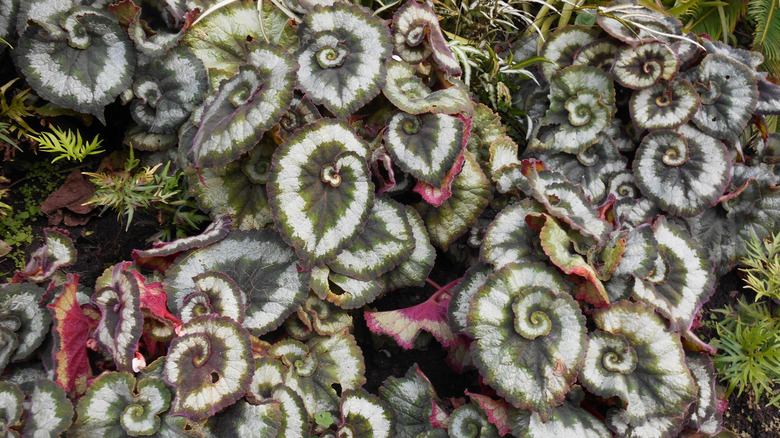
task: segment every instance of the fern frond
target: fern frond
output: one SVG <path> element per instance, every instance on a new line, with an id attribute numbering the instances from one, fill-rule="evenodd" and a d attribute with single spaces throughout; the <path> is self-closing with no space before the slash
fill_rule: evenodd
<path id="1" fill-rule="evenodd" d="M 737 23 L 747 13 L 747 6 L 745 2 L 741 1 L 729 1 L 727 2 L 698 2 L 693 4 L 682 13 L 679 17 L 685 24 L 685 29 L 697 34 L 706 33 L 714 40 L 721 40 L 723 33 L 723 21 L 720 14 L 719 8 L 722 8 L 728 28 L 727 30 L 729 34 L 733 33 Z"/>
<path id="2" fill-rule="evenodd" d="M 763 54 L 765 58 L 765 67 L 770 70 L 771 74 L 776 77 L 780 75 L 780 37 L 780 7 L 776 0 L 751 0 L 749 4 L 748 13 L 748 17 L 754 24 L 755 31 L 752 49 L 757 51 Z"/>
<path id="3" fill-rule="evenodd" d="M 52 127 L 52 132 L 45 132 L 38 136 L 28 136 L 40 144 L 39 150 L 59 155 L 51 161 L 53 163 L 63 158 L 73 161 L 81 161 L 88 156 L 98 154 L 104 152 L 100 147 L 103 141 L 96 135 L 92 141 L 84 143 L 80 133 L 77 129 L 75 135 L 70 129 L 66 132 L 56 127 Z"/>

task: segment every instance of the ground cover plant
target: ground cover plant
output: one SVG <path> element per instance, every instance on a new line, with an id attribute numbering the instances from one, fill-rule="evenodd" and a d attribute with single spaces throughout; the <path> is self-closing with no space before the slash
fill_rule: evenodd
<path id="1" fill-rule="evenodd" d="M 464 437 L 630 436 L 635 437 L 716 436 L 722 433 L 726 400 L 736 387 L 777 403 L 776 313 L 764 304 L 726 309 L 714 341 L 701 336 L 702 312 L 723 276 L 742 265 L 756 294 L 776 299 L 777 236 L 780 231 L 780 195 L 775 167 L 780 140 L 772 121 L 780 112 L 780 92 L 760 53 L 699 35 L 677 18 L 701 13 L 681 6 L 619 0 L 607 3 L 492 2 L 501 13 L 452 1 L 343 2 L 306 0 L 150 1 L 1 0 L 0 34 L 16 69 L 37 99 L 22 116 L 48 123 L 57 117 L 111 126 L 114 114 L 126 114 L 118 130 L 98 137 L 56 127 L 23 137 L 70 173 L 61 189 L 43 203 L 50 218 L 72 228 L 88 222 L 96 206 L 119 211 L 120 232 L 151 215 L 159 241 L 136 246 L 122 259 L 100 260 L 98 274 L 83 280 L 78 272 L 80 235 L 48 226 L 22 268 L 0 287 L 0 427 L 5 434 L 53 436 Z M 374 367 L 390 349 L 442 349 L 439 368 L 468 382 L 445 397 L 416 363 L 372 381 Z M 771 30 L 752 4 L 757 41 L 772 37 Z M 17 125 L 2 138 L 9 153 L 19 147 L 8 135 L 34 129 Z M 492 47 L 468 42 L 479 28 L 491 36 Z M 736 32 L 723 19 L 722 39 Z"/>

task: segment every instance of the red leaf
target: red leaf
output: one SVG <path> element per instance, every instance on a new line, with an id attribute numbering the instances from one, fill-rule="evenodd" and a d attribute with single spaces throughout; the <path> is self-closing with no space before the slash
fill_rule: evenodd
<path id="1" fill-rule="evenodd" d="M 446 348 L 454 342 L 454 337 L 447 322 L 447 312 L 448 304 L 451 298 L 451 290 L 457 283 L 459 279 L 441 288 L 426 301 L 415 306 L 391 311 L 377 312 L 365 311 L 365 317 L 368 327 L 373 333 L 386 334 L 394 338 L 401 347 L 408 349 L 413 349 L 413 342 L 419 331 L 424 329 L 429 332 Z"/>
<path id="2" fill-rule="evenodd" d="M 65 291 L 48 306 L 53 315 L 54 322 L 53 326 L 55 373 L 56 377 L 55 382 L 73 396 L 79 396 L 85 393 L 87 386 L 87 381 L 92 375 L 87 353 L 87 342 L 93 329 L 97 326 L 98 322 L 85 315 L 76 298 L 76 292 L 78 285 L 78 275 L 68 274 L 68 280 L 63 286 Z"/>
<path id="3" fill-rule="evenodd" d="M 135 278 L 139 288 L 140 298 L 140 307 L 144 310 L 148 310 L 153 316 L 162 321 L 166 321 L 170 322 L 174 325 L 181 325 L 182 323 L 176 316 L 168 311 L 167 306 L 167 294 L 165 293 L 161 282 L 156 282 L 146 283 L 146 279 L 142 274 L 132 269 L 130 272 Z"/>
<path id="4" fill-rule="evenodd" d="M 466 390 L 466 394 L 472 398 L 486 413 L 489 421 L 497 427 L 501 436 L 503 436 L 511 432 L 508 423 L 508 412 L 511 407 L 505 400 L 496 400 L 484 395 L 471 393 Z"/>

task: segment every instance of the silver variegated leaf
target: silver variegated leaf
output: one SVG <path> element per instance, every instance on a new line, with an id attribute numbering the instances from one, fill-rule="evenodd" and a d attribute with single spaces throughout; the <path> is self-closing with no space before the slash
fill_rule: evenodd
<path id="1" fill-rule="evenodd" d="M 241 66 L 237 75 L 221 84 L 217 93 L 206 99 L 202 116 L 190 150 L 196 168 L 224 166 L 255 146 L 265 132 L 278 122 L 291 103 L 295 69 L 294 60 L 280 47 L 256 42 L 246 46 L 249 65 Z"/>
<path id="2" fill-rule="evenodd" d="M 387 62 L 387 78 L 382 92 L 396 107 L 409 114 L 421 114 L 426 112 L 452 114 L 454 115 L 460 113 L 471 114 L 474 108 L 467 90 L 457 84 L 433 92 L 415 73 L 414 67 L 402 61 L 397 61 L 390 58 Z"/>
<path id="3" fill-rule="evenodd" d="M 390 40 L 389 29 L 383 25 L 380 19 L 359 6 L 343 3 L 336 3 L 328 7 L 315 6 L 306 14 L 298 32 L 301 42 L 301 47 L 295 54 L 299 64 L 298 75 L 298 86 L 313 102 L 324 105 L 338 117 L 345 118 L 377 96 L 384 84 L 386 67 L 384 61 L 390 54 Z"/>
<path id="4" fill-rule="evenodd" d="M 25 400 L 22 405 L 25 419 L 22 429 L 22 436 L 59 436 L 66 431 L 72 422 L 74 411 L 72 402 L 67 396 L 65 391 L 53 381 L 45 378 L 38 378 L 32 381 L 21 383 L 20 388 L 25 394 Z"/>
<path id="5" fill-rule="evenodd" d="M 337 412 L 340 399 L 334 388 L 334 384 L 339 385 L 342 391 L 357 389 L 365 383 L 365 366 L 362 354 L 353 336 L 345 329 L 329 337 L 314 337 L 305 344 L 292 340 L 283 340 L 273 345 L 268 351 L 269 356 L 280 358 L 286 368 L 284 375 L 284 384 L 298 394 L 303 401 L 310 419 L 314 418 L 315 414 L 326 411 Z"/>
<path id="6" fill-rule="evenodd" d="M 170 134 L 158 134 L 149 132 L 147 128 L 142 127 L 133 122 L 129 123 L 124 135 L 123 144 L 140 151 L 161 151 L 175 148 L 179 141 L 179 139 L 176 133 Z"/>
<path id="7" fill-rule="evenodd" d="M 411 255 L 414 245 L 412 230 L 407 221 L 404 206 L 390 199 L 376 198 L 371 212 L 363 230 L 353 245 L 343 250 L 328 266 L 334 272 L 364 281 L 369 281 L 391 270 Z"/>
<path id="8" fill-rule="evenodd" d="M 237 160 L 220 167 L 200 169 L 199 173 L 189 169 L 188 176 L 191 189 L 201 208 L 209 213 L 212 217 L 226 215 L 230 217 L 233 228 L 243 230 L 260 229 L 273 222 L 266 189 L 271 165 L 271 158 L 278 145 L 266 136 L 246 154 Z"/>
<path id="9" fill-rule="evenodd" d="M 545 211 L 542 205 L 530 199 L 526 199 L 520 202 L 505 207 L 495 218 L 488 228 L 480 247 L 480 260 L 498 269 L 510 263 L 526 261 L 538 261 L 546 259 L 539 248 L 538 232 L 529 227 L 525 220 L 527 215 L 533 213 L 541 213 Z"/>
<path id="10" fill-rule="evenodd" d="M 447 319 L 450 327 L 453 333 L 465 333 L 467 325 L 467 316 L 471 301 L 480 287 L 485 284 L 489 275 L 493 272 L 494 269 L 482 263 L 478 263 L 471 266 L 465 273 L 458 283 L 452 290 L 452 296 L 449 302 L 448 307 Z"/>
<path id="11" fill-rule="evenodd" d="M 577 153 L 598 141 L 598 133 L 607 128 L 611 123 L 615 108 L 615 89 L 610 75 L 599 68 L 582 65 L 568 67 L 555 74 L 550 80 L 550 105 L 542 122 L 538 138 L 544 145 L 543 149 L 559 152 Z"/>
<path id="12" fill-rule="evenodd" d="M 393 412 L 396 434 L 397 438 L 418 438 L 421 434 L 434 429 L 430 421 L 434 408 L 438 408 L 436 393 L 431 383 L 415 363 L 409 369 L 403 377 L 397 378 L 391 375 L 384 382 L 378 391 L 379 397 L 389 405 Z"/>
<path id="13" fill-rule="evenodd" d="M 513 406 L 538 412 L 544 421 L 551 417 L 553 407 L 561 402 L 573 383 L 582 364 L 586 337 L 585 321 L 575 300 L 566 292 L 570 289 L 557 271 L 539 263 L 508 264 L 491 275 L 472 300 L 467 321 L 467 333 L 475 339 L 471 349 L 473 359 L 484 380 Z"/>
<path id="14" fill-rule="evenodd" d="M 578 48 L 572 61 L 572 65 L 586 65 L 599 68 L 605 71 L 610 71 L 614 65 L 615 55 L 619 47 L 613 40 L 605 39 L 599 39 L 588 43 Z"/>
<path id="15" fill-rule="evenodd" d="M 172 341 L 169 347 L 164 370 L 166 382 L 175 387 L 175 397 L 171 406 L 171 412 L 178 415 L 183 415 L 194 421 L 200 421 L 231 405 L 243 396 L 252 379 L 255 369 L 249 334 L 241 325 L 229 318 L 210 315 L 196 318 L 181 326 L 179 336 Z"/>
<path id="16" fill-rule="evenodd" d="M 208 73 L 211 90 L 216 91 L 221 81 L 233 77 L 248 60 L 245 48 L 248 41 L 264 41 L 263 28 L 271 43 L 294 49 L 298 44 L 294 25 L 284 13 L 270 2 L 263 2 L 260 14 L 257 3 L 249 0 L 233 2 L 215 10 L 190 28 L 185 35 L 183 43 L 189 47 L 203 63 Z M 263 25 L 260 24 L 260 17 L 263 21 Z"/>
<path id="17" fill-rule="evenodd" d="M 656 40 L 644 42 L 636 47 L 624 46 L 618 49 L 612 71 L 616 81 L 625 87 L 637 90 L 645 89 L 664 80 L 669 81 L 675 77 L 680 66 L 680 62 L 672 48 L 663 42 Z"/>
<path id="18" fill-rule="evenodd" d="M 677 331 L 690 329 L 694 319 L 701 306 L 715 292 L 715 282 L 714 267 L 707 254 L 691 237 L 685 229 L 661 216 L 654 225 L 654 234 L 658 255 L 654 262 L 654 269 L 648 276 L 635 278 L 633 296 L 651 304 L 670 321 L 670 330 Z"/>
<path id="19" fill-rule="evenodd" d="M 462 73 L 459 63 L 447 45 L 439 25 L 439 17 L 427 3 L 410 0 L 397 10 L 393 17 L 393 34 L 394 52 L 403 60 L 411 64 L 417 64 L 431 57 L 436 64 L 448 74 L 456 76 Z"/>
<path id="20" fill-rule="evenodd" d="M 49 279 L 61 268 L 71 265 L 76 261 L 77 251 L 72 240 L 67 231 L 56 228 L 44 228 L 45 243 L 31 254 L 30 259 L 25 268 L 20 274 L 26 281 L 38 283 L 42 283 Z"/>
<path id="21" fill-rule="evenodd" d="M 341 396 L 340 410 L 342 419 L 339 429 L 339 434 L 343 436 L 349 436 L 371 438 L 388 438 L 395 437 L 393 419 L 391 411 L 381 399 L 363 389 L 357 389 L 344 391 Z"/>
<path id="22" fill-rule="evenodd" d="M 131 273 L 123 269 L 123 264 L 120 263 L 113 268 L 109 285 L 98 290 L 92 297 L 92 302 L 100 309 L 101 319 L 95 331 L 95 337 L 99 344 L 111 353 L 119 371 L 133 371 L 132 362 L 138 349 L 138 344 L 143 328 L 143 314 L 140 307 L 140 293 L 138 284 Z"/>
<path id="23" fill-rule="evenodd" d="M 756 109 L 756 114 L 769 115 L 780 115 L 780 86 L 764 79 L 760 79 L 757 84 L 758 92 L 758 101 Z"/>
<path id="24" fill-rule="evenodd" d="M 648 39 L 666 38 L 670 35 L 681 35 L 682 24 L 676 17 L 652 10 L 638 4 L 637 0 L 616 0 L 607 5 L 611 13 L 597 15 L 597 24 L 613 37 L 630 45 L 635 46 Z"/>
<path id="25" fill-rule="evenodd" d="M 374 198 L 373 187 L 368 170 L 367 160 L 370 149 L 352 130 L 346 123 L 328 119 L 324 119 L 299 130 L 295 135 L 277 149 L 274 155 L 267 188 L 274 220 L 284 240 L 295 248 L 304 265 L 311 266 L 332 261 L 340 251 L 354 244 L 370 214 Z"/>
<path id="26" fill-rule="evenodd" d="M 19 435 L 10 429 L 10 427 L 16 425 L 19 421 L 23 412 L 22 405 L 24 399 L 24 395 L 17 385 L 11 382 L 0 381 L 0 399 L 2 402 L 0 409 L 0 432 L 7 436 L 13 437 Z"/>
<path id="27" fill-rule="evenodd" d="M 244 321 L 247 304 L 246 294 L 228 275 L 218 271 L 208 271 L 193 277 L 196 291 L 186 296 L 179 311 L 181 320 L 185 323 L 198 316 L 212 314 L 228 317 L 239 323 Z"/>
<path id="28" fill-rule="evenodd" d="M 244 400 L 240 400 L 232 406 L 210 418 L 205 425 L 205 438 L 216 438 L 230 436 L 240 436 L 270 438 L 293 437 L 303 437 L 307 435 L 310 427 L 305 408 L 301 399 L 293 390 L 279 384 L 269 389 L 268 397 L 260 400 L 256 403 L 249 403 Z"/>
<path id="29" fill-rule="evenodd" d="M 194 277 L 208 271 L 219 271 L 225 274 L 235 282 L 238 287 L 246 293 L 248 304 L 243 326 L 259 336 L 272 330 L 279 326 L 285 318 L 294 312 L 306 298 L 310 273 L 297 271 L 298 260 L 293 251 L 273 231 L 263 230 L 261 231 L 236 231 L 217 243 L 185 253 L 168 269 L 163 285 L 168 295 L 168 306 L 175 313 L 181 308 L 184 298 L 196 290 Z"/>
<path id="30" fill-rule="evenodd" d="M 708 55 L 699 66 L 696 88 L 700 95 L 702 104 L 699 110 L 693 117 L 693 122 L 704 132 L 715 137 L 732 141 L 737 139 L 746 126 L 750 118 L 756 109 L 758 101 L 758 91 L 756 79 L 748 66 L 724 55 L 715 53 Z"/>
<path id="31" fill-rule="evenodd" d="M 693 429 L 710 436 L 715 436 L 722 430 L 722 413 L 719 408 L 719 399 L 716 389 L 717 375 L 712 361 L 707 355 L 688 351 L 686 354 L 686 363 L 689 368 L 698 388 L 698 394 L 696 402 L 689 410 L 687 421 L 687 425 Z"/>
<path id="32" fill-rule="evenodd" d="M 551 33 L 540 50 L 540 55 L 550 61 L 539 64 L 542 75 L 546 80 L 551 81 L 555 73 L 571 65 L 576 52 L 584 46 L 596 39 L 598 33 L 597 29 L 588 28 L 584 26 L 568 26 L 557 29 Z"/>
<path id="33" fill-rule="evenodd" d="M 640 423 L 647 418 L 676 415 L 680 415 L 695 398 L 696 392 L 695 384 L 684 361 L 684 354 L 679 336 L 667 331 L 665 322 L 646 304 L 620 301 L 605 309 L 595 310 L 594 317 L 598 329 L 590 334 L 584 365 L 578 379 L 587 390 L 602 397 L 618 396 L 626 405 L 626 413 L 631 422 Z"/>
<path id="34" fill-rule="evenodd" d="M 385 146 L 392 158 L 394 164 L 419 179 L 439 188 L 446 173 L 451 169 L 463 147 L 464 131 L 464 124 L 459 118 L 444 114 L 427 114 L 413 115 L 398 111 L 390 120 L 384 136 Z"/>
<path id="35" fill-rule="evenodd" d="M 137 68 L 132 90 L 137 98 L 131 106 L 131 115 L 140 126 L 155 134 L 175 134 L 180 126 L 190 115 L 195 106 L 201 103 L 208 86 L 206 72 L 201 61 L 188 49 L 182 46 L 169 50 L 164 56 L 155 58 L 147 64 Z"/>
<path id="36" fill-rule="evenodd" d="M 702 100 L 693 86 L 686 79 L 677 78 L 671 81 L 662 81 L 642 90 L 633 93 L 629 103 L 629 107 L 632 119 L 639 128 L 648 130 L 667 129 L 674 129 L 688 122 L 698 110 Z"/>
<path id="37" fill-rule="evenodd" d="M 49 330 L 52 320 L 51 314 L 47 310 L 40 307 L 39 303 L 43 298 L 45 290 L 31 283 L 16 283 L 4 285 L 0 291 L 0 324 L 13 333 L 17 340 L 17 344 L 10 361 L 17 362 L 26 359 L 40 346 Z"/>
<path id="38" fill-rule="evenodd" d="M 607 425 L 620 436 L 643 438 L 657 438 L 678 437 L 683 426 L 684 415 L 654 417 L 636 421 L 631 421 L 625 411 L 614 409 L 607 412 Z"/>
<path id="39" fill-rule="evenodd" d="M 661 130 L 650 133 L 643 140 L 634 160 L 633 167 L 636 184 L 645 196 L 659 205 L 663 210 L 675 215 L 687 217 L 696 215 L 715 204 L 728 185 L 731 171 L 731 159 L 725 145 L 717 139 L 701 132 L 689 125 L 683 125 L 676 131 Z"/>
<path id="40" fill-rule="evenodd" d="M 105 124 L 104 107 L 113 101 L 120 93 L 131 85 L 135 63 L 135 57 L 132 42 L 111 16 L 92 8 L 74 6 L 66 12 L 58 14 L 57 25 L 35 21 L 28 25 L 14 52 L 17 67 L 38 96 L 63 107 L 94 115 Z"/>
<path id="41" fill-rule="evenodd" d="M 452 196 L 444 201 L 439 207 L 433 207 L 426 203 L 419 203 L 416 207 L 422 216 L 433 244 L 444 250 L 470 227 L 474 225 L 482 211 L 488 206 L 492 196 L 492 187 L 489 181 L 470 152 L 464 151 L 465 159 L 462 171 L 455 177 L 452 187 Z"/>
<path id="42" fill-rule="evenodd" d="M 161 421 L 159 415 L 166 411 L 170 405 L 171 396 L 164 381 L 154 378 L 144 378 L 137 380 L 130 372 L 106 372 L 92 382 L 86 393 L 78 402 L 76 406 L 77 419 L 70 433 L 76 436 L 127 436 L 152 435 L 159 429 Z"/>
<path id="43" fill-rule="evenodd" d="M 410 206 L 405 206 L 405 216 L 411 228 L 414 248 L 409 257 L 403 261 L 395 268 L 391 271 L 383 275 L 381 280 L 387 291 L 409 287 L 419 287 L 423 285 L 431 272 L 433 268 L 436 256 L 435 248 L 432 245 L 423 221 L 418 212 Z"/>
<path id="44" fill-rule="evenodd" d="M 454 410 L 450 415 L 447 421 L 449 428 L 448 427 L 449 436 L 453 438 L 498 438 L 501 436 L 495 425 L 490 422 L 484 411 L 474 404 L 464 404 Z"/>

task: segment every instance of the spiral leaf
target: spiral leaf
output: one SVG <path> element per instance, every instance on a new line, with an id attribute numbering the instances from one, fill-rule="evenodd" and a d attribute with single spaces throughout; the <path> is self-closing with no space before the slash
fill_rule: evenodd
<path id="1" fill-rule="evenodd" d="M 109 15 L 92 8 L 76 6 L 60 15 L 54 22 L 61 23 L 59 27 L 33 20 L 21 36 L 14 52 L 17 66 L 37 95 L 55 104 L 81 112 L 94 115 L 105 124 L 104 107 L 113 101 L 120 93 L 131 85 L 134 68 L 136 63 L 132 44 L 127 35 Z"/>
<path id="2" fill-rule="evenodd" d="M 456 76 L 461 74 L 460 64 L 447 45 L 439 25 L 439 18 L 427 3 L 419 3 L 415 0 L 410 0 L 397 10 L 393 17 L 393 35 L 394 51 L 405 61 L 411 64 L 417 64 L 431 57 L 436 64 L 448 74 Z"/>
<path id="3" fill-rule="evenodd" d="M 7 435 L 14 433 L 9 430 L 11 426 L 16 425 L 19 421 L 23 412 L 22 405 L 25 396 L 15 383 L 0 381 L 0 400 L 2 400 L 2 405 L 0 408 L 0 432 Z"/>
<path id="4" fill-rule="evenodd" d="M 362 389 L 344 391 L 341 397 L 340 413 L 344 423 L 339 427 L 339 432 L 347 436 L 374 438 L 388 438 L 396 436 L 394 432 L 392 413 L 379 398 Z"/>
<path id="5" fill-rule="evenodd" d="M 686 230 L 661 216 L 654 225 L 654 236 L 657 243 L 658 257 L 655 261 L 654 271 L 648 277 L 638 278 L 634 284 L 634 296 L 655 306 L 659 312 L 670 320 L 670 329 L 676 331 L 689 329 L 702 304 L 708 300 L 715 290 L 715 278 L 712 264 L 703 249 L 693 241 Z"/>
<path id="6" fill-rule="evenodd" d="M 496 427 L 488 419 L 487 415 L 477 406 L 473 404 L 464 404 L 453 411 L 448 420 L 449 424 L 449 436 L 453 438 L 499 438 L 500 436 Z"/>
<path id="7" fill-rule="evenodd" d="M 573 61 L 575 54 L 579 49 L 595 40 L 598 34 L 597 29 L 592 29 L 582 26 L 567 26 L 555 30 L 546 40 L 540 51 L 540 55 L 550 61 L 540 64 L 542 76 L 550 82 L 555 74 L 555 73 L 571 65 Z"/>
<path id="8" fill-rule="evenodd" d="M 332 261 L 340 251 L 354 243 L 370 214 L 374 196 L 366 162 L 369 152 L 368 146 L 356 135 L 346 123 L 323 119 L 302 129 L 275 151 L 268 184 L 269 199 L 275 222 L 283 238 L 294 247 L 306 266 Z"/>
<path id="9" fill-rule="evenodd" d="M 133 85 L 133 91 L 136 99 L 131 106 L 131 115 L 138 124 L 150 132 L 160 134 L 175 134 L 180 125 L 187 119 L 196 105 L 200 104 L 208 87 L 206 73 L 202 63 L 192 52 L 185 47 L 178 46 L 137 69 Z"/>
<path id="10" fill-rule="evenodd" d="M 514 406 L 538 412 L 543 420 L 550 418 L 552 407 L 560 403 L 575 380 L 583 358 L 585 338 L 585 321 L 575 300 L 565 292 L 569 289 L 557 272 L 541 264 L 508 264 L 491 275 L 472 300 L 468 316 L 467 333 L 475 339 L 472 349 L 473 360 L 486 382 Z"/>
<path id="11" fill-rule="evenodd" d="M 539 249 L 538 232 L 529 227 L 525 220 L 527 215 L 534 213 L 540 213 L 544 211 L 542 205 L 529 199 L 505 207 L 496 217 L 488 228 L 480 248 L 480 259 L 485 263 L 493 265 L 497 270 L 510 263 L 528 261 L 538 261 L 544 258 Z"/>
<path id="12" fill-rule="evenodd" d="M 31 283 L 21 283 L 19 284 L 7 284 L 0 291 L 0 324 L 13 333 L 17 340 L 17 345 L 10 360 L 14 362 L 19 362 L 30 356 L 42 343 L 49 330 L 52 321 L 52 317 L 46 309 L 42 309 L 38 304 L 43 298 L 44 290 Z M 8 331 L 5 336 L 9 336 Z"/>
<path id="13" fill-rule="evenodd" d="M 550 106 L 542 122 L 542 130 L 539 137 L 547 149 L 557 152 L 577 153 L 598 141 L 597 134 L 610 125 L 615 108 L 615 90 L 610 75 L 599 68 L 582 65 L 567 67 L 555 74 L 550 80 Z"/>
<path id="14" fill-rule="evenodd" d="M 414 245 L 411 228 L 406 219 L 406 215 L 403 205 L 389 199 L 376 198 L 365 227 L 353 245 L 341 252 L 328 266 L 334 272 L 364 281 L 369 281 L 391 270 L 411 255 Z"/>
<path id="15" fill-rule="evenodd" d="M 390 59 L 387 62 L 387 79 L 383 91 L 384 95 L 397 107 L 406 113 L 416 115 L 429 112 L 434 113 L 454 114 L 462 113 L 469 114 L 473 112 L 474 108 L 467 91 L 461 86 L 457 84 L 433 92 L 415 74 L 414 67 L 402 61 Z"/>
<path id="16" fill-rule="evenodd" d="M 100 309 L 101 319 L 95 332 L 97 342 L 110 352 L 120 371 L 132 371 L 132 361 L 138 349 L 138 344 L 143 328 L 143 314 L 140 307 L 140 292 L 137 283 L 131 273 L 122 269 L 122 263 L 113 267 L 110 285 L 100 289 L 92 297 L 92 302 Z"/>
<path id="17" fill-rule="evenodd" d="M 41 283 L 51 278 L 59 269 L 73 264 L 76 261 L 77 251 L 67 231 L 55 228 L 44 228 L 45 241 L 44 245 L 40 247 L 30 256 L 30 260 L 23 271 L 19 274 L 25 279 L 30 282 Z"/>
<path id="18" fill-rule="evenodd" d="M 715 204 L 728 185 L 731 168 L 731 160 L 725 145 L 719 141 L 697 130 L 689 125 L 684 125 L 676 132 L 663 130 L 650 133 L 643 140 L 637 152 L 633 166 L 636 183 L 644 195 L 656 203 L 664 210 L 672 214 L 687 217 L 696 215 Z"/>
<path id="19" fill-rule="evenodd" d="M 123 436 L 152 435 L 160 428 L 160 415 L 169 408 L 171 396 L 164 382 L 155 378 L 144 378 L 137 381 L 129 372 L 106 372 L 94 381 L 76 406 L 77 420 L 70 432 L 75 435 L 108 437 L 113 436 Z"/>
<path id="20" fill-rule="evenodd" d="M 677 77 L 674 81 L 660 82 L 633 94 L 629 103 L 629 107 L 633 121 L 639 128 L 648 130 L 667 129 L 674 129 L 686 123 L 692 118 L 699 108 L 701 103 L 701 98 L 689 82 Z"/>
<path id="21" fill-rule="evenodd" d="M 385 69 L 384 60 L 390 56 L 390 37 L 388 28 L 377 18 L 359 6 L 342 3 L 336 3 L 328 7 L 314 7 L 308 11 L 298 31 L 302 46 L 295 54 L 299 64 L 298 77 L 298 86 L 314 103 L 323 104 L 336 115 L 344 119 L 379 94 L 385 79 Z"/>
<path id="22" fill-rule="evenodd" d="M 66 431 L 71 424 L 74 412 L 72 403 L 68 398 L 64 389 L 51 380 L 43 378 L 38 378 L 21 384 L 20 388 L 26 395 L 23 405 L 24 416 L 25 420 L 22 430 L 23 436 L 57 436 Z"/>
<path id="23" fill-rule="evenodd" d="M 610 71 L 614 64 L 615 56 L 619 47 L 613 40 L 605 39 L 600 39 L 589 42 L 577 49 L 571 65 L 586 65 L 599 68 L 605 71 Z"/>
<path id="24" fill-rule="evenodd" d="M 675 77 L 680 66 L 680 61 L 670 46 L 660 41 L 646 41 L 637 47 L 625 46 L 618 49 L 612 72 L 617 82 L 626 87 L 637 90 L 645 89 L 664 80 L 668 81 Z"/>
<path id="25" fill-rule="evenodd" d="M 261 231 L 235 231 L 224 239 L 209 246 L 183 254 L 167 272 L 163 285 L 168 294 L 168 304 L 172 311 L 176 312 L 181 308 L 184 298 L 196 290 L 195 276 L 210 271 L 222 272 L 234 281 L 238 288 L 246 293 L 248 304 L 243 326 L 259 335 L 270 331 L 279 326 L 285 318 L 295 311 L 305 299 L 309 280 L 309 273 L 299 272 L 296 265 L 298 261 L 292 249 L 286 246 L 276 233 L 268 230 Z"/>
<path id="26" fill-rule="evenodd" d="M 756 109 L 758 101 L 758 93 L 757 82 L 750 69 L 745 65 L 727 56 L 715 53 L 708 55 L 699 66 L 696 88 L 701 96 L 702 104 L 700 110 L 693 116 L 693 122 L 704 132 L 715 137 L 732 141 L 737 139 L 746 126 L 750 118 Z"/>
<path id="27" fill-rule="evenodd" d="M 584 365 L 579 377 L 586 389 L 602 397 L 618 396 L 627 404 L 626 413 L 632 423 L 639 423 L 650 417 L 680 415 L 695 398 L 696 387 L 684 362 L 684 356 L 679 337 L 666 331 L 666 324 L 647 304 L 621 301 L 603 310 L 597 310 L 594 315 L 598 330 L 591 334 Z"/>
<path id="28" fill-rule="evenodd" d="M 246 295 L 232 279 L 224 273 L 216 271 L 207 271 L 192 278 L 197 292 L 193 292 L 184 299 L 180 312 L 181 320 L 185 323 L 198 316 L 206 314 L 215 314 L 228 317 L 239 323 L 243 323 L 247 304 Z"/>
<path id="29" fill-rule="evenodd" d="M 186 416 L 194 421 L 199 421 L 212 415 L 235 402 L 242 397 L 252 379 L 255 369 L 252 357 L 249 335 L 238 323 L 228 317 L 202 316 L 189 321 L 182 326 L 178 338 L 174 339 L 169 348 L 165 364 L 165 380 L 177 389 L 171 409 L 172 413 Z"/>
<path id="30" fill-rule="evenodd" d="M 295 68 L 294 61 L 282 48 L 256 42 L 246 46 L 249 65 L 242 66 L 236 76 L 222 83 L 217 93 L 208 98 L 203 105 L 203 111 L 190 151 L 196 168 L 224 166 L 255 146 L 265 132 L 278 122 L 291 103 Z"/>

